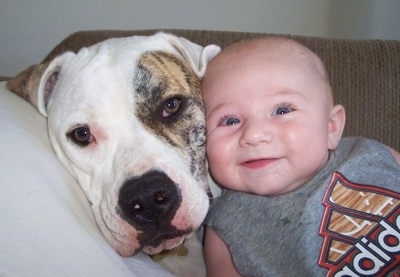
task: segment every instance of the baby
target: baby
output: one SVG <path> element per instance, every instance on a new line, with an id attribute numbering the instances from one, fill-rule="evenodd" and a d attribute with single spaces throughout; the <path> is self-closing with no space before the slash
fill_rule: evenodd
<path id="1" fill-rule="evenodd" d="M 381 276 L 395 270 L 400 263 L 400 155 L 397 151 L 370 139 L 359 137 L 342 138 L 345 121 L 345 110 L 343 106 L 334 103 L 327 71 L 319 57 L 306 47 L 292 40 L 276 37 L 269 37 L 240 42 L 227 47 L 209 64 L 202 83 L 207 123 L 207 154 L 212 176 L 223 188 L 222 195 L 213 201 L 206 220 L 205 253 L 208 276 Z"/>

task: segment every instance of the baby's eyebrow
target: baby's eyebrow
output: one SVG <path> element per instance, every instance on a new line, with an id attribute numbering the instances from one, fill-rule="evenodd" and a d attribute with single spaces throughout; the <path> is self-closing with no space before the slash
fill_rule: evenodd
<path id="1" fill-rule="evenodd" d="M 211 110 L 209 110 L 211 111 L 207 113 L 206 119 L 207 119 L 213 114 L 217 112 L 222 109 L 222 108 L 230 103 L 234 102 L 232 101 L 228 101 L 221 103 L 216 106 Z"/>
<path id="2" fill-rule="evenodd" d="M 286 89 L 281 89 L 283 90 L 278 90 L 270 96 L 297 96 L 304 99 L 305 100 L 307 100 L 307 97 L 299 92 L 294 90 Z"/>

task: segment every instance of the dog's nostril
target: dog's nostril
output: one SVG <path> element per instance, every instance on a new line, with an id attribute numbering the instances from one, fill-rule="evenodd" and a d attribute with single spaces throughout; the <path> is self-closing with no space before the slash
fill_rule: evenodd
<path id="1" fill-rule="evenodd" d="M 161 193 L 157 193 L 155 196 L 155 201 L 161 204 L 162 204 L 168 201 L 168 198 L 166 197 Z"/>
<path id="2" fill-rule="evenodd" d="M 181 196 L 175 184 L 165 173 L 157 171 L 150 171 L 139 177 L 133 178 L 125 182 L 121 188 L 119 194 L 119 204 L 121 212 L 121 216 L 130 223 L 135 225 L 140 224 L 148 224 L 152 222 L 159 224 L 170 222 L 174 216 L 176 211 L 180 205 L 181 201 Z"/>

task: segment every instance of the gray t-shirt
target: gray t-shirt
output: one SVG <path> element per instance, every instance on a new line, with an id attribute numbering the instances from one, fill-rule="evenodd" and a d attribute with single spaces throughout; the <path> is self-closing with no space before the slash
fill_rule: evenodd
<path id="1" fill-rule="evenodd" d="M 331 153 L 328 162 L 314 178 L 295 191 L 280 196 L 261 196 L 228 190 L 223 190 L 222 195 L 213 201 L 205 223 L 218 233 L 228 246 L 238 272 L 246 276 L 385 276 L 400 265 L 400 167 L 385 146 L 375 141 L 359 137 L 342 139 L 337 149 Z"/>

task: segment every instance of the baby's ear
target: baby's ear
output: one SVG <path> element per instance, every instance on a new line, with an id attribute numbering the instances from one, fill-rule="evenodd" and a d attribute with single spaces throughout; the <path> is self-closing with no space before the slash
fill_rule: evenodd
<path id="1" fill-rule="evenodd" d="M 328 149 L 331 150 L 337 149 L 336 148 L 342 136 L 345 124 L 345 108 L 341 105 L 335 105 L 332 109 L 330 115 L 328 126 Z"/>

